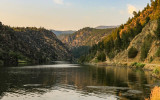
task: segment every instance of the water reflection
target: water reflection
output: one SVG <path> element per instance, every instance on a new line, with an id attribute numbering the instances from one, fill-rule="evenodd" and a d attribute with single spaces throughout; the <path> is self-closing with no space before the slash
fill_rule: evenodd
<path id="1" fill-rule="evenodd" d="M 0 99 L 5 100 L 22 100 L 22 99 L 26 100 L 30 99 L 39 100 L 73 100 L 71 99 L 78 100 L 104 100 L 108 99 L 113 100 L 121 99 L 126 100 L 130 99 L 137 100 L 142 100 L 147 97 L 148 97 L 150 92 L 150 88 L 154 86 L 158 81 L 150 76 L 149 74 L 142 71 L 136 71 L 138 70 L 132 71 L 131 69 L 116 67 L 102 67 L 84 66 L 69 64 L 58 63 L 54 65 L 31 66 L 23 67 L 4 68 L 0 69 Z"/>

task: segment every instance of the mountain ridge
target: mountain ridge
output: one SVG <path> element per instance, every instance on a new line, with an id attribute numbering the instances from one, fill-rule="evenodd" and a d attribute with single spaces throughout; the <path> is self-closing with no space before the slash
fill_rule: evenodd
<path id="1" fill-rule="evenodd" d="M 89 53 L 83 56 L 78 60 L 81 62 L 90 62 L 107 61 L 105 60 L 110 61 L 121 62 L 122 59 L 119 59 L 124 56 L 125 60 L 128 59 L 132 59 L 131 61 L 138 56 L 139 56 L 139 60 L 138 58 L 137 62 L 145 62 L 147 61 L 151 63 L 154 59 L 158 59 L 155 61 L 158 61 L 160 51 L 158 47 L 156 49 L 154 53 L 154 55 L 150 56 L 150 49 L 154 47 L 154 43 L 156 44 L 158 43 L 154 40 L 159 41 L 160 35 L 160 0 L 156 0 L 154 1 L 152 0 L 150 5 L 149 3 L 142 11 L 136 12 L 134 10 L 133 14 L 134 16 L 133 17 L 128 19 L 128 21 L 124 24 L 121 25 L 108 36 L 107 36 L 101 41 L 97 44 L 93 46 L 92 47 L 89 51 L 91 51 Z M 140 48 L 134 47 L 130 47 L 131 43 L 133 43 L 139 34 L 144 34 L 139 38 L 140 40 L 142 36 L 143 37 L 146 39 L 143 39 L 142 44 Z M 147 29 L 154 30 L 154 32 L 155 36 L 148 34 L 148 36 L 144 37 L 147 31 L 144 32 L 143 30 L 147 30 L 145 27 L 149 26 L 149 24 L 156 25 L 154 26 L 158 28 L 156 29 L 151 26 Z M 157 20 L 157 24 L 153 21 Z M 134 43 L 137 44 L 141 41 L 137 42 Z M 152 37 L 155 37 L 153 40 Z M 143 32 L 145 33 L 140 33 Z M 120 55 L 122 56 L 117 56 Z M 127 55 L 126 53 L 127 51 Z M 140 55 L 139 53 L 140 51 Z"/>
<path id="2" fill-rule="evenodd" d="M 72 59 L 69 49 L 58 39 L 54 33 L 50 31 L 43 28 L 29 27 L 11 27 L 0 24 L 0 62 L 4 64 L 5 65 L 10 65 L 14 64 L 17 65 L 20 60 L 22 61 L 34 63 L 44 63 L 49 62 L 55 60 L 63 60 Z"/>
<path id="3" fill-rule="evenodd" d="M 82 29 L 81 29 L 76 32 L 72 34 L 66 34 L 58 36 L 59 39 L 69 47 L 72 53 L 72 54 L 75 58 L 79 58 L 82 55 L 88 53 L 89 49 L 92 45 L 96 44 L 100 41 L 106 36 L 110 34 L 114 28 L 102 29 L 98 29 L 87 27 Z"/>
<path id="4" fill-rule="evenodd" d="M 95 44 L 99 41 L 102 40 L 98 38 L 102 38 L 111 33 L 111 31 L 115 28 L 102 29 L 98 29 L 87 27 L 82 29 L 81 29 L 72 34 L 66 35 L 60 35 L 62 36 L 58 38 L 64 43 L 68 45 L 69 45 L 70 49 L 71 48 L 82 46 L 90 46 Z"/>

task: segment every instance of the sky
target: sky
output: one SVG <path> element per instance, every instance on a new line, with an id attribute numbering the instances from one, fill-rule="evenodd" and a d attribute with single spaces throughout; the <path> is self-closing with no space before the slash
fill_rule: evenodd
<path id="1" fill-rule="evenodd" d="M 94 27 L 102 25 L 109 26 L 115 25 L 119 25 L 125 23 L 128 19 L 128 18 L 133 16 L 131 12 L 141 10 L 151 1 L 149 0 L 0 0 L 0 20 L 3 24 L 16 27 L 18 26 L 21 27 L 43 27 L 47 29 L 62 30 L 78 30 L 85 27 Z"/>

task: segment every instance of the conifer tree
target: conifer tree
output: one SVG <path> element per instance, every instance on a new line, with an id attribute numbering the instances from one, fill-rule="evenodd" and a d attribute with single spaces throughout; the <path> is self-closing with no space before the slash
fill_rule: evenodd
<path id="1" fill-rule="evenodd" d="M 115 42 L 115 48 L 118 50 L 116 51 L 120 51 L 120 50 L 122 43 L 119 32 L 119 29 L 117 32 L 117 38 Z"/>

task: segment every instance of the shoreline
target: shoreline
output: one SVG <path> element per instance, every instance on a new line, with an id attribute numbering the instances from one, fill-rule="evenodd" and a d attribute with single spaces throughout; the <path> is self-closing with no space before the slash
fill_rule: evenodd
<path id="1" fill-rule="evenodd" d="M 140 64 L 144 64 L 144 67 L 140 68 L 137 68 L 137 66 L 132 66 L 133 63 L 136 63 L 134 62 L 128 62 L 130 63 L 124 62 L 99 62 L 97 63 L 83 63 L 86 65 L 100 66 L 105 67 L 110 66 L 123 67 L 127 67 L 133 69 L 140 69 L 144 71 L 147 71 L 152 73 L 151 76 L 156 78 L 159 79 L 160 79 L 160 75 L 157 75 L 160 73 L 158 72 L 158 74 L 157 74 L 153 72 L 155 71 L 154 70 L 158 67 L 160 68 L 160 65 L 158 64 L 153 64 L 145 63 L 141 63 L 137 62 Z"/>

